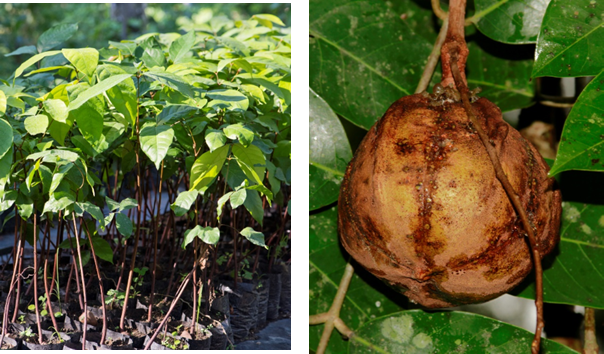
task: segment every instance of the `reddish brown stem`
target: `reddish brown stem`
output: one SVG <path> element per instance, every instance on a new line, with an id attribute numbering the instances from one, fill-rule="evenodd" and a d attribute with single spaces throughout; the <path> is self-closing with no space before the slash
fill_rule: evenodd
<path id="1" fill-rule="evenodd" d="M 596 333 L 596 329 L 595 310 L 592 308 L 585 307 L 584 328 L 584 354 L 595 354 L 599 353 L 599 349 L 597 341 Z"/>
<path id="2" fill-rule="evenodd" d="M 442 87 L 450 86 L 455 86 L 451 65 L 451 55 L 454 50 L 457 54 L 457 58 L 456 62 L 464 85 L 466 84 L 465 69 L 466 60 L 469 52 L 466 45 L 464 30 L 466 0 L 450 0 L 449 13 L 449 21 L 446 38 L 441 50 L 442 75 Z"/>

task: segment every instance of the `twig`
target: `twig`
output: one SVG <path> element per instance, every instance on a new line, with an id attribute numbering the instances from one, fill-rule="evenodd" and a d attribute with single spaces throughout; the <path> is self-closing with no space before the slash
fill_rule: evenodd
<path id="1" fill-rule="evenodd" d="M 328 312 L 310 316 L 309 323 L 313 325 L 325 323 L 322 335 L 316 353 L 321 354 L 325 353 L 329 339 L 334 328 L 338 329 L 345 337 L 350 338 L 354 335 L 353 331 L 349 329 L 339 317 L 340 311 L 348 288 L 351 280 L 354 273 L 354 269 L 350 263 L 347 263 L 344 274 L 341 280 L 334 300 Z"/>
<path id="2" fill-rule="evenodd" d="M 545 106 L 557 108 L 572 108 L 574 105 L 574 103 L 562 103 L 551 101 L 546 100 L 542 101 L 539 101 L 539 103 Z"/>
<path id="3" fill-rule="evenodd" d="M 426 90 L 428 87 L 441 54 L 441 48 L 445 40 L 448 27 L 448 20 L 449 19 L 445 18 L 431 53 L 429 56 L 421 78 L 415 91 L 415 93 L 420 93 Z M 434 4 L 434 0 L 432 1 Z"/>
<path id="4" fill-rule="evenodd" d="M 595 314 L 595 310 L 592 308 L 585 307 L 584 326 L 584 354 L 599 354 L 599 349 L 597 341 L 596 333 Z"/>
<path id="5" fill-rule="evenodd" d="M 448 19 L 448 13 L 443 10 L 442 9 L 440 5 L 440 0 L 431 0 L 431 3 L 434 14 L 440 19 L 443 20 L 443 21 Z"/>

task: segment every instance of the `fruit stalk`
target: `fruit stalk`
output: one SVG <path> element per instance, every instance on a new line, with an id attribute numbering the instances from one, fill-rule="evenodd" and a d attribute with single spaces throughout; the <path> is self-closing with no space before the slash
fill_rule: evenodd
<path id="1" fill-rule="evenodd" d="M 442 71 L 443 77 L 441 84 L 444 88 L 450 85 L 455 86 L 455 82 L 451 67 L 451 54 L 454 50 L 457 54 L 456 62 L 462 79 L 464 84 L 467 84 L 465 73 L 466 62 L 469 51 L 466 45 L 464 29 L 466 0 L 451 0 L 449 8 L 449 21 L 446 38 L 442 47 L 441 54 Z"/>

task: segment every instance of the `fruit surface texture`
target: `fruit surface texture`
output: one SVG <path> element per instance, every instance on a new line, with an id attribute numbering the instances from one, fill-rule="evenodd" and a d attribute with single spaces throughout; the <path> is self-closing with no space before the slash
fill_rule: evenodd
<path id="1" fill-rule="evenodd" d="M 394 103 L 364 138 L 346 172 L 339 197 L 339 231 L 342 244 L 354 259 L 373 274 L 421 305 L 432 308 L 448 307 L 490 300 L 510 290 L 528 275 L 532 267 L 530 250 L 522 224 L 499 180 L 483 144 L 470 122 L 455 89 L 438 87 L 433 96 L 425 93 L 403 97 Z M 547 175 L 549 168 L 536 149 L 515 130 L 504 121 L 498 107 L 486 99 L 474 97 L 472 106 L 480 123 L 497 151 L 504 171 L 519 196 L 533 226 L 541 257 L 553 250 L 559 239 L 561 196 L 554 183 Z"/>

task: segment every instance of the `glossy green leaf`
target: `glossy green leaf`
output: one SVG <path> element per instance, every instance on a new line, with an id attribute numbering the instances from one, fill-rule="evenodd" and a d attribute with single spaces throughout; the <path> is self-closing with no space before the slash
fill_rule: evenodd
<path id="1" fill-rule="evenodd" d="M 57 172 L 53 174 L 52 179 L 52 181 L 49 189 L 49 193 L 51 196 L 54 192 L 59 186 L 61 182 L 64 178 L 65 176 L 74 165 L 73 163 L 68 163 L 62 166 L 61 166 Z"/>
<path id="2" fill-rule="evenodd" d="M 309 112 L 309 149 L 310 153 L 309 160 L 309 198 L 310 210 L 314 210 L 337 201 L 339 193 L 340 184 L 349 161 L 352 159 L 352 151 L 342 124 L 326 102 L 310 89 L 309 94 L 310 105 Z"/>
<path id="3" fill-rule="evenodd" d="M 15 190 L 3 190 L 4 194 L 0 192 L 0 212 L 3 212 L 9 209 L 16 201 L 18 196 L 18 192 Z"/>
<path id="4" fill-rule="evenodd" d="M 95 255 L 100 258 L 113 264 L 113 250 L 110 245 L 106 240 L 99 236 L 92 236 L 92 245 L 94 249 Z"/>
<path id="5" fill-rule="evenodd" d="M 246 194 L 246 199 L 244 203 L 245 207 L 255 220 L 262 226 L 263 224 L 264 212 L 264 208 L 262 202 L 262 200 L 259 195 L 257 191 L 253 190 L 248 190 Z"/>
<path id="6" fill-rule="evenodd" d="M 254 139 L 254 132 L 245 126 L 241 122 L 236 124 L 232 124 L 228 126 L 223 129 L 224 135 L 228 138 L 233 140 L 238 139 L 241 144 L 246 147 L 250 145 Z"/>
<path id="7" fill-rule="evenodd" d="M 243 188 L 239 190 L 234 192 L 233 193 L 230 197 L 230 202 L 232 210 L 233 209 L 235 209 L 240 206 L 243 205 L 246 199 L 247 193 L 246 194 L 246 189 Z"/>
<path id="8" fill-rule="evenodd" d="M 219 221 L 222 214 L 223 208 L 226 203 L 229 199 L 233 192 L 228 192 L 219 198 L 217 204 L 217 218 Z"/>
<path id="9" fill-rule="evenodd" d="M 158 125 L 163 124 L 174 121 L 189 117 L 198 110 L 197 107 L 185 105 L 171 105 L 163 108 L 163 110 L 157 115 L 156 120 Z"/>
<path id="10" fill-rule="evenodd" d="M 263 247 L 268 249 L 268 248 L 265 243 L 264 236 L 263 232 L 258 232 L 254 230 L 254 229 L 250 227 L 247 227 L 240 231 L 241 236 L 242 235 L 249 241 L 253 244 L 259 246 Z"/>
<path id="11" fill-rule="evenodd" d="M 206 143 L 210 149 L 210 151 L 213 151 L 225 145 L 227 139 L 223 131 L 222 130 L 208 129 L 205 135 L 205 139 Z"/>
<path id="12" fill-rule="evenodd" d="M 601 73 L 588 84 L 582 92 L 567 118 L 563 128 L 562 135 L 555 162 L 549 173 L 550 177 L 566 170 L 577 170 L 604 171 L 604 90 L 604 73 Z"/>
<path id="13" fill-rule="evenodd" d="M 182 245 L 183 250 L 189 244 L 196 238 L 198 238 L 205 243 L 212 245 L 214 245 L 219 241 L 220 235 L 219 229 L 216 226 L 215 228 L 207 227 L 204 228 L 199 225 L 198 224 L 195 228 L 185 231 L 184 238 Z"/>
<path id="14" fill-rule="evenodd" d="M 183 78 L 175 74 L 164 72 L 154 71 L 150 71 L 143 74 L 153 80 L 156 80 L 165 85 L 185 95 L 190 97 L 194 97 L 194 94 L 191 85 L 186 82 Z"/>
<path id="15" fill-rule="evenodd" d="M 3 55 L 6 57 L 18 55 L 27 54 L 32 55 L 37 54 L 37 50 L 36 46 L 31 45 L 29 46 L 23 46 L 10 53 Z"/>
<path id="16" fill-rule="evenodd" d="M 69 112 L 68 120 L 75 121 L 82 135 L 91 146 L 95 149 L 99 148 L 103 141 L 102 133 L 104 120 L 103 116 L 105 105 L 103 96 L 91 96 L 77 108 L 70 110 L 71 104 L 68 108 Z M 78 100 L 88 92 L 91 88 L 86 83 L 71 87 L 68 90 L 70 99 L 72 103 Z"/>
<path id="17" fill-rule="evenodd" d="M 165 58 L 164 53 L 161 46 L 153 36 L 148 38 L 140 44 L 144 51 L 142 57 L 143 62 L 147 68 L 150 68 L 158 66 L 163 67 L 165 63 Z"/>
<path id="18" fill-rule="evenodd" d="M 5 154 L 1 159 L 0 157 L 0 191 L 4 191 L 5 189 L 6 184 L 7 184 L 10 177 L 10 173 L 13 160 L 13 156 L 12 149 L 11 150 L 10 148 L 9 153 Z"/>
<path id="19" fill-rule="evenodd" d="M 116 210 L 120 207 L 120 204 L 107 196 L 105 198 L 107 205 L 107 206 L 111 212 L 115 211 Z"/>
<path id="20" fill-rule="evenodd" d="M 78 24 L 61 24 L 51 28 L 40 35 L 38 39 L 37 48 L 39 52 L 43 52 L 57 47 L 66 41 L 74 35 L 78 29 Z"/>
<path id="21" fill-rule="evenodd" d="M 116 213 L 115 215 L 116 225 L 118 230 L 123 236 L 128 237 L 132 235 L 133 231 L 133 225 L 131 220 L 125 214 L 121 213 Z"/>
<path id="22" fill-rule="evenodd" d="M 45 133 L 48 127 L 49 123 L 48 116 L 41 114 L 39 115 L 31 116 L 25 119 L 24 124 L 26 130 L 31 136 Z"/>
<path id="23" fill-rule="evenodd" d="M 66 123 L 68 116 L 68 112 L 66 104 L 62 100 L 58 99 L 50 99 L 45 101 L 44 102 L 44 107 L 46 111 L 50 116 L 54 120 L 62 123 Z"/>
<path id="24" fill-rule="evenodd" d="M 141 148 L 143 151 L 155 165 L 158 170 L 159 170 L 161 162 L 165 157 L 172 142 L 174 137 L 174 131 L 169 125 L 158 125 L 154 122 L 146 122 L 140 131 L 140 139 Z"/>
<path id="25" fill-rule="evenodd" d="M 75 199 L 73 195 L 64 193 L 61 193 L 61 195 L 54 194 L 50 196 L 49 200 L 44 204 L 43 210 L 43 214 L 47 212 L 55 213 L 66 208 L 74 203 Z M 58 198 L 57 200 L 55 196 Z"/>
<path id="26" fill-rule="evenodd" d="M 494 55 L 483 49 L 476 42 L 471 42 L 467 44 L 470 51 L 467 63 L 467 81 L 470 88 L 480 87 L 483 91 L 478 95 L 488 99 L 499 107 L 503 112 L 515 109 L 527 107 L 533 104 L 533 98 L 535 94 L 535 82 L 529 81 L 533 63 L 531 59 L 519 60 L 508 60 Z M 502 49 L 509 48 L 510 51 L 515 50 L 513 46 L 506 46 L 502 45 Z"/>
<path id="27" fill-rule="evenodd" d="M 97 68 L 99 56 L 99 52 L 93 48 L 81 48 L 77 49 L 62 49 L 62 53 L 71 63 L 78 71 L 83 73 L 89 77 L 92 77 Z"/>
<path id="28" fill-rule="evenodd" d="M 209 102 L 208 106 L 212 107 L 218 105 L 222 106 L 236 109 L 247 110 L 249 106 L 249 99 L 245 95 L 240 92 L 236 90 L 226 89 L 215 89 L 207 92 L 207 96 L 213 100 Z"/>
<path id="29" fill-rule="evenodd" d="M 124 115 L 125 119 L 133 126 L 135 126 L 137 110 L 137 93 L 136 88 L 132 79 L 126 79 L 106 91 L 107 96 L 118 112 Z M 126 74 L 125 70 L 114 65 L 107 65 L 105 66 L 100 66 L 99 71 L 99 76 L 102 81 L 112 76 L 123 74 Z"/>
<path id="30" fill-rule="evenodd" d="M 563 209 L 561 221 L 559 250 L 553 255 L 546 256 L 543 261 L 544 267 L 543 282 L 544 302 L 560 303 L 604 309 L 604 236 L 604 206 L 574 202 L 562 202 Z M 531 298 L 535 297 L 534 280 L 531 276 L 513 292 L 522 297 Z"/>
<path id="31" fill-rule="evenodd" d="M 475 0 L 475 15 L 470 18 L 476 19 L 476 24 L 479 30 L 489 37 L 497 41 L 507 43 L 514 44 L 535 43 L 549 0 Z"/>
<path id="32" fill-rule="evenodd" d="M 54 150 L 48 150 L 41 152 L 28 155 L 27 160 L 36 160 L 42 158 L 42 162 L 48 162 L 55 163 L 61 160 L 69 162 L 74 162 L 80 157 L 77 153 L 67 150 L 52 149 Z"/>
<path id="33" fill-rule="evenodd" d="M 193 164 L 191 168 L 190 177 L 191 185 L 190 190 L 196 189 L 202 191 L 210 184 L 219 173 L 226 159 L 230 147 L 226 145 L 211 152 L 207 152 L 201 155 Z"/>
<path id="34" fill-rule="evenodd" d="M 7 98 L 4 92 L 0 90 L 0 117 L 4 116 L 7 106 Z"/>
<path id="35" fill-rule="evenodd" d="M 195 40 L 196 40 L 194 31 L 191 31 L 186 34 L 181 36 L 177 39 L 171 43 L 169 50 L 170 59 L 175 63 L 178 63 L 182 59 L 186 57 L 186 56 L 195 44 Z"/>
<path id="36" fill-rule="evenodd" d="M 16 70 L 14 76 L 15 79 L 19 77 L 24 71 L 26 69 L 46 57 L 55 55 L 61 53 L 60 51 L 50 51 L 38 54 L 37 54 L 33 56 L 21 64 Z"/>
<path id="37" fill-rule="evenodd" d="M 357 330 L 349 345 L 348 353 L 450 353 L 465 352 L 488 353 L 529 353 L 534 334 L 521 328 L 477 314 L 456 311 L 428 312 L 420 310 L 408 310 L 377 318 L 365 324 Z M 562 344 L 542 338 L 540 353 L 547 354 L 571 354 L 577 352 Z"/>
<path id="38" fill-rule="evenodd" d="M 78 214 L 82 214 L 85 212 L 89 213 L 93 218 L 99 222 L 101 228 L 104 229 L 105 227 L 105 218 L 101 209 L 97 206 L 88 201 L 84 202 L 76 202 L 76 206 L 74 209 Z"/>
<path id="39" fill-rule="evenodd" d="M 252 145 L 245 147 L 240 144 L 233 144 L 232 149 L 233 155 L 234 155 L 239 166 L 247 177 L 249 181 L 261 185 L 264 179 L 266 159 L 261 150 L 257 146 Z"/>
<path id="40" fill-rule="evenodd" d="M 272 24 L 273 23 L 281 26 L 285 26 L 285 25 L 277 16 L 269 14 L 256 14 L 258 15 L 253 15 L 252 17 L 260 21 L 268 21 L 268 23 L 271 23 L 271 25 L 268 25 L 264 23 L 266 22 L 261 22 L 262 25 L 272 28 Z"/>
<path id="41" fill-rule="evenodd" d="M 80 107 L 89 100 L 94 97 L 101 94 L 111 88 L 123 81 L 131 77 L 131 74 L 121 74 L 119 75 L 112 76 L 104 80 L 89 88 L 83 92 L 73 101 L 68 105 L 68 110 L 72 111 Z"/>
<path id="42" fill-rule="evenodd" d="M 4 137 L 0 141 L 0 159 L 12 148 L 13 142 L 13 130 L 10 124 L 4 119 L 0 119 L 0 136 Z"/>
<path id="43" fill-rule="evenodd" d="M 540 31 L 535 52 L 535 65 L 532 73 L 533 77 L 549 76 L 558 77 L 566 77 L 596 75 L 601 71 L 604 64 L 604 47 L 600 45 L 604 39 L 604 19 L 601 15 L 601 10 L 595 0 L 552 0 L 547 8 Z"/>
<path id="44" fill-rule="evenodd" d="M 171 206 L 171 208 L 174 212 L 175 216 L 182 216 L 189 212 L 199 193 L 197 190 L 180 192 L 175 201 Z"/>
<path id="45" fill-rule="evenodd" d="M 138 206 L 138 202 L 135 199 L 131 198 L 126 198 L 120 202 L 119 208 L 120 212 L 135 208 L 139 207 Z"/>
<path id="46" fill-rule="evenodd" d="M 379 119 L 390 105 L 401 97 L 413 93 L 423 71 L 423 64 L 431 51 L 433 43 L 415 33 L 407 23 L 401 20 L 401 12 L 392 9 L 386 1 L 358 1 L 352 2 L 345 0 L 328 1 L 310 0 L 310 51 L 309 58 L 310 74 L 310 87 L 328 102 L 332 109 L 355 124 L 368 129 Z M 432 11 L 424 10 L 411 1 L 403 1 L 399 8 L 407 8 L 409 12 Z"/>

